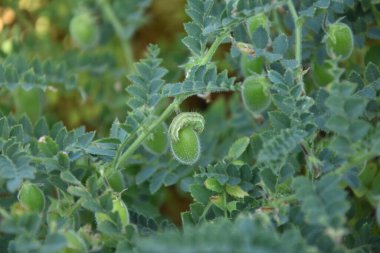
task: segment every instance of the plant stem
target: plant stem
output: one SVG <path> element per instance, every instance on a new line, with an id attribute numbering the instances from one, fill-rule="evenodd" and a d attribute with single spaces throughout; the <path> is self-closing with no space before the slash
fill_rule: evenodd
<path id="1" fill-rule="evenodd" d="M 147 127 L 146 131 L 142 132 L 138 137 L 121 156 L 120 158 L 116 160 L 115 164 L 114 169 L 117 170 L 119 166 L 131 156 L 137 149 L 140 145 L 153 130 L 162 122 L 171 115 L 179 105 L 184 99 L 182 96 L 178 96 L 180 97 L 175 98 L 173 102 L 169 105 L 161 115 Z M 126 141 L 130 140 L 128 138 Z"/>
<path id="2" fill-rule="evenodd" d="M 205 208 L 202 214 L 199 218 L 199 222 L 200 221 L 204 220 L 209 210 L 212 206 L 212 202 L 209 202 Z"/>
<path id="3" fill-rule="evenodd" d="M 223 41 L 229 34 L 229 28 L 228 31 L 224 32 L 218 36 L 216 38 L 205 54 L 204 54 L 197 59 L 185 65 L 186 67 L 186 71 L 188 71 L 193 67 L 197 65 L 199 65 L 199 66 L 207 64 L 212 58 L 218 48 Z"/>
<path id="4" fill-rule="evenodd" d="M 228 218 L 227 207 L 227 194 L 225 190 L 223 193 L 223 197 L 224 213 L 224 217 L 227 218 Z"/>
<path id="5" fill-rule="evenodd" d="M 228 36 L 229 32 L 225 32 L 220 35 L 221 36 L 216 37 L 215 41 L 213 43 L 207 51 L 205 55 L 203 56 L 201 62 L 200 60 L 200 65 L 203 65 L 208 63 L 212 58 L 212 57 L 215 53 L 219 46 L 227 36 Z"/>
<path id="6" fill-rule="evenodd" d="M 116 171 L 117 170 L 117 166 L 116 166 L 123 151 L 127 146 L 135 137 L 140 130 L 140 128 L 127 137 L 127 139 L 119 146 L 115 156 L 112 164 L 112 168 Z"/>
<path id="7" fill-rule="evenodd" d="M 284 33 L 285 33 L 285 30 L 283 25 L 280 20 L 278 13 L 278 12 L 275 8 L 272 12 L 273 18 L 273 22 L 275 23 L 276 27 L 278 27 L 281 32 Z"/>
<path id="8" fill-rule="evenodd" d="M 302 82 L 302 70 L 303 72 L 302 65 L 302 22 L 300 22 L 300 19 L 298 15 L 292 0 L 288 0 L 287 4 L 289 8 L 294 24 L 295 30 L 295 58 L 297 62 L 299 68 L 298 73 L 300 81 Z"/>
<path id="9" fill-rule="evenodd" d="M 133 51 L 130 42 L 130 40 L 124 36 L 124 30 L 122 25 L 118 19 L 117 18 L 112 8 L 108 2 L 107 0 L 98 0 L 99 3 L 106 17 L 108 18 L 112 25 L 116 33 L 116 34 L 120 41 L 123 52 L 124 58 L 126 63 L 127 73 L 128 74 L 134 71 L 134 62 Z"/>

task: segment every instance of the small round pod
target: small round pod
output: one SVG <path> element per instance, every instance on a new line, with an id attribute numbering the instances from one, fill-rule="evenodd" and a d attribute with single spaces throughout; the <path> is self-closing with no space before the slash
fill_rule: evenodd
<path id="1" fill-rule="evenodd" d="M 125 181 L 122 172 L 119 170 L 114 172 L 107 177 L 108 182 L 110 186 L 114 191 L 119 192 L 123 191 L 126 187 Z"/>
<path id="2" fill-rule="evenodd" d="M 340 60 L 345 60 L 351 56 L 354 46 L 354 41 L 353 34 L 351 28 L 347 25 L 343 23 L 334 23 L 328 26 L 328 30 L 325 37 L 326 50 L 330 57 L 334 58 L 338 56 Z"/>
<path id="3" fill-rule="evenodd" d="M 43 210 L 45 206 L 45 196 L 41 189 L 36 185 L 28 182 L 24 182 L 19 192 L 18 193 L 18 199 L 20 203 L 24 206 L 28 208 L 32 211 L 39 212 L 43 211 Z"/>
<path id="4" fill-rule="evenodd" d="M 89 10 L 81 10 L 71 19 L 69 27 L 70 35 L 72 36 L 74 43 L 81 48 L 86 49 L 90 48 L 94 46 L 98 43 L 100 35 L 99 29 L 96 23 L 95 19 Z"/>
<path id="5" fill-rule="evenodd" d="M 187 165 L 191 165 L 198 161 L 200 156 L 201 147 L 198 135 L 202 133 L 204 129 L 205 122 L 203 117 L 200 113 L 186 112 L 177 115 L 173 120 L 169 127 L 170 144 L 172 153 L 176 160 L 182 163 Z"/>
<path id="6" fill-rule="evenodd" d="M 121 223 L 124 227 L 128 225 L 129 225 L 130 221 L 128 208 L 121 198 L 119 197 L 114 196 L 112 201 L 113 203 L 113 207 L 112 212 L 116 212 L 119 216 Z"/>
<path id="7" fill-rule="evenodd" d="M 153 154 L 162 154 L 166 151 L 168 147 L 167 126 L 165 122 L 161 122 L 147 138 L 143 143 L 143 147 L 148 151 Z"/>
<path id="8" fill-rule="evenodd" d="M 264 61 L 262 57 L 260 56 L 251 56 L 247 54 L 243 53 L 242 54 L 240 63 L 242 74 L 245 76 L 243 77 L 248 77 L 255 73 L 259 74 L 263 72 L 264 68 Z"/>
<path id="9" fill-rule="evenodd" d="M 270 93 L 268 89 L 269 85 L 269 82 L 265 76 L 254 75 L 244 80 L 241 90 L 241 94 L 245 108 L 255 114 L 259 114 L 266 110 L 270 106 L 271 102 L 271 97 Z"/>
<path id="10" fill-rule="evenodd" d="M 334 76 L 329 71 L 329 69 L 332 67 L 327 63 L 329 62 L 323 62 L 322 64 L 318 64 L 317 60 L 316 59 L 311 63 L 312 77 L 315 83 L 319 86 L 326 86 L 334 80 Z"/>

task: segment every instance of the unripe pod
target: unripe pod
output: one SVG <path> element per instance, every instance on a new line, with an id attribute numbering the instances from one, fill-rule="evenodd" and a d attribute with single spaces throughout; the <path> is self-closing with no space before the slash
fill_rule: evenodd
<path id="1" fill-rule="evenodd" d="M 253 73 L 257 73 L 260 74 L 263 70 L 264 66 L 264 62 L 262 57 L 256 57 L 258 56 L 252 57 L 254 56 L 250 57 L 250 56 L 246 54 L 242 54 L 241 59 L 241 70 L 244 76 L 244 77 L 248 77 L 252 75 Z"/>
<path id="2" fill-rule="evenodd" d="M 167 127 L 165 123 L 161 122 L 154 131 L 150 134 L 144 142 L 143 145 L 146 150 L 154 154 L 160 154 L 164 153 L 167 149 L 168 145 L 167 131 Z"/>
<path id="3" fill-rule="evenodd" d="M 182 113 L 176 116 L 173 120 L 169 128 L 169 132 L 171 148 L 173 154 L 176 159 L 180 162 L 184 164 L 191 165 L 198 161 L 200 155 L 201 147 L 198 135 L 203 131 L 204 127 L 204 120 L 203 116 L 197 113 L 191 113 Z"/>
<path id="4" fill-rule="evenodd" d="M 326 40 L 326 49 L 328 54 L 332 57 L 340 57 L 341 60 L 344 60 L 351 56 L 354 46 L 354 41 L 352 32 L 350 27 L 343 23 L 334 23 L 329 26 L 328 29 L 325 40 Z"/>
<path id="5" fill-rule="evenodd" d="M 94 19 L 90 12 L 86 10 L 79 13 L 72 18 L 70 22 L 70 28 L 69 26 L 70 33 L 75 43 L 80 47 L 86 49 L 94 46 L 98 43 L 99 37 L 99 31 Z"/>
<path id="6" fill-rule="evenodd" d="M 120 220 L 123 226 L 127 226 L 129 223 L 130 222 L 129 217 L 129 212 L 127 207 L 123 201 L 118 197 L 114 197 L 113 200 L 113 207 L 112 211 L 118 213 Z"/>
<path id="7" fill-rule="evenodd" d="M 114 191 L 119 192 L 123 191 L 125 188 L 125 183 L 123 175 L 121 172 L 122 171 L 116 171 L 112 173 L 107 179 L 110 186 Z"/>
<path id="8" fill-rule="evenodd" d="M 33 184 L 26 182 L 22 185 L 22 186 L 18 194 L 18 198 L 21 204 L 27 207 L 31 210 L 34 211 L 39 212 L 43 211 L 43 210 L 45 206 L 45 198 L 44 194 L 41 189 L 37 186 Z"/>
<path id="9" fill-rule="evenodd" d="M 244 104 L 247 109 L 254 113 L 261 113 L 267 109 L 271 103 L 271 96 L 268 90 L 269 83 L 266 77 L 260 76 L 251 76 L 244 81 L 241 91 L 242 98 Z"/>
<path id="10" fill-rule="evenodd" d="M 321 65 L 319 65 L 315 59 L 312 63 L 311 67 L 312 71 L 312 75 L 313 79 L 317 85 L 321 86 L 325 86 L 332 82 L 334 80 L 334 76 L 329 72 L 330 65 L 327 63 L 326 62 Z"/>
<path id="11" fill-rule="evenodd" d="M 120 197 L 114 196 L 113 195 L 112 201 L 113 205 L 112 212 L 117 214 L 119 217 L 120 221 L 123 226 L 124 227 L 128 225 L 129 225 L 130 221 L 129 217 L 129 213 L 128 209 L 126 205 Z M 106 213 L 100 212 L 96 212 L 95 215 L 96 223 L 99 224 L 103 222 L 107 222 L 114 223 L 117 221 L 112 220 L 110 216 Z"/>
<path id="12" fill-rule="evenodd" d="M 198 136 L 194 130 L 190 127 L 187 127 L 179 131 L 179 140 L 177 141 L 172 141 L 171 144 L 172 151 L 174 155 L 174 156 L 179 162 L 190 165 L 195 163 L 199 159 L 200 153 L 200 144 Z"/>

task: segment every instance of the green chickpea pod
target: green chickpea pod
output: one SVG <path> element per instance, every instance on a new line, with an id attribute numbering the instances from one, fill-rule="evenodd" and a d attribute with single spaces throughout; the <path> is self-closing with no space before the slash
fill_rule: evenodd
<path id="1" fill-rule="evenodd" d="M 254 56 L 251 57 L 247 54 L 242 54 L 241 59 L 241 70 L 244 76 L 244 77 L 248 77 L 252 75 L 254 73 L 258 73 L 258 74 L 262 73 L 262 72 L 264 68 L 264 61 L 262 57 Z"/>
<path id="2" fill-rule="evenodd" d="M 329 69 L 332 67 L 326 62 L 325 62 L 322 64 L 318 64 L 317 60 L 315 59 L 313 60 L 311 64 L 312 76 L 313 79 L 316 84 L 320 86 L 325 86 L 332 82 L 334 80 L 334 76 L 329 72 Z"/>
<path id="3" fill-rule="evenodd" d="M 198 161 L 200 156 L 201 148 L 199 139 L 198 135 L 203 131 L 205 122 L 203 117 L 200 113 L 186 112 L 177 115 L 173 120 L 169 127 L 169 131 L 170 141 L 171 150 L 175 159 L 184 164 L 191 165 Z"/>
<path id="4" fill-rule="evenodd" d="M 70 33 L 76 45 L 83 49 L 87 49 L 95 46 L 98 42 L 100 33 L 95 21 L 95 20 L 90 11 L 85 10 L 79 12 L 71 19 L 69 27 Z"/>
<path id="5" fill-rule="evenodd" d="M 128 209 L 126 205 L 120 197 L 118 197 L 114 196 L 112 201 L 113 203 L 113 207 L 112 211 L 118 214 L 121 222 L 123 226 L 127 226 L 128 225 L 130 221 L 129 217 L 129 213 Z"/>
<path id="6" fill-rule="evenodd" d="M 338 56 L 341 60 L 345 60 L 351 56 L 354 46 L 354 40 L 352 32 L 350 27 L 343 23 L 334 23 L 329 26 L 325 39 L 327 53 L 333 58 Z"/>
<path id="7" fill-rule="evenodd" d="M 153 154 L 162 154 L 167 150 L 168 146 L 167 129 L 167 125 L 163 122 L 161 122 L 155 129 L 147 138 L 144 142 L 143 145 L 145 149 Z"/>
<path id="8" fill-rule="evenodd" d="M 123 191 L 126 187 L 125 185 L 125 181 L 122 173 L 119 170 L 112 173 L 112 174 L 107 177 L 108 182 L 110 186 L 114 191 L 119 192 Z"/>
<path id="9" fill-rule="evenodd" d="M 250 111 L 255 114 L 259 114 L 266 110 L 270 106 L 271 102 L 271 96 L 268 90 L 269 82 L 266 77 L 262 76 L 254 75 L 252 77 L 246 78 L 242 85 L 241 94 L 245 107 Z"/>
<path id="10" fill-rule="evenodd" d="M 36 212 L 40 212 L 44 210 L 45 204 L 45 198 L 44 194 L 40 188 L 36 185 L 28 182 L 25 182 L 22 186 L 18 194 L 18 198 L 21 204 L 25 206 L 31 210 Z"/>

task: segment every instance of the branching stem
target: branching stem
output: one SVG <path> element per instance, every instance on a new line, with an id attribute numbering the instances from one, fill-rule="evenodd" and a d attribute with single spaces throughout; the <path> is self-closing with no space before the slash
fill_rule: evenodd
<path id="1" fill-rule="evenodd" d="M 98 0 L 99 4 L 100 4 L 101 8 L 105 15 L 111 23 L 115 31 L 118 38 L 119 38 L 120 42 L 123 52 L 124 58 L 126 63 L 127 73 L 128 74 L 134 71 L 134 60 L 133 51 L 131 47 L 130 40 L 124 36 L 124 30 L 122 25 L 116 16 L 112 8 L 107 0 Z"/>
<path id="2" fill-rule="evenodd" d="M 206 53 L 202 58 L 201 62 L 200 60 L 200 65 L 203 65 L 208 63 L 212 58 L 218 48 L 225 38 L 228 36 L 229 32 L 225 32 L 223 33 L 215 39 L 215 40 Z"/>
<path id="3" fill-rule="evenodd" d="M 288 0 L 287 4 L 293 20 L 295 29 L 295 58 L 299 69 L 297 75 L 298 73 L 299 80 L 302 84 L 302 89 L 304 94 L 303 79 L 302 56 L 302 22 L 299 17 L 296 10 L 292 0 Z"/>
<path id="4" fill-rule="evenodd" d="M 223 197 L 224 213 L 224 217 L 227 218 L 228 218 L 227 202 L 227 196 L 226 189 L 223 193 Z"/>
<path id="5" fill-rule="evenodd" d="M 211 61 L 211 60 L 213 56 L 216 52 L 221 43 L 227 38 L 230 32 L 229 28 L 228 31 L 226 31 L 222 32 L 219 36 L 216 37 L 214 41 L 208 49 L 205 54 L 201 56 L 197 59 L 190 63 L 185 65 L 186 67 L 186 72 L 190 70 L 193 67 L 199 65 L 199 66 L 204 65 Z"/>
<path id="6" fill-rule="evenodd" d="M 161 115 L 147 127 L 146 131 L 143 131 L 137 138 L 129 147 L 120 157 L 121 158 L 116 157 L 114 168 L 115 170 L 119 168 L 119 166 L 129 158 L 137 149 L 141 144 L 156 127 L 162 122 L 170 116 L 181 103 L 184 99 L 184 98 L 180 96 L 176 98 L 175 98 L 173 102 L 169 105 Z M 123 143 L 119 149 L 126 146 Z M 125 141 L 128 142 L 130 138 L 129 138 Z M 137 130 L 137 134 L 141 131 Z"/>
<path id="7" fill-rule="evenodd" d="M 301 67 L 302 61 L 302 24 L 303 23 L 299 22 L 299 17 L 296 10 L 292 0 L 288 0 L 288 6 L 294 23 L 295 31 L 295 57 L 299 67 Z"/>

